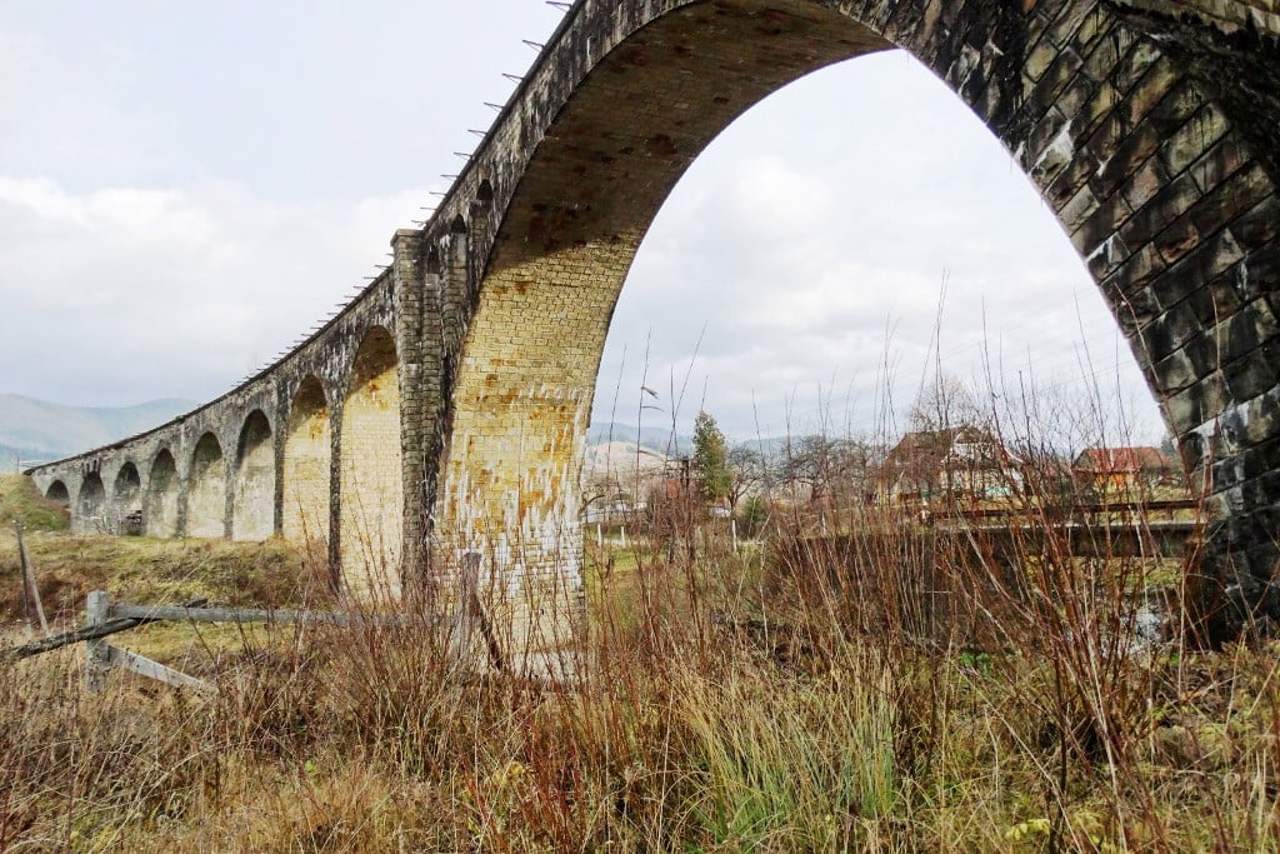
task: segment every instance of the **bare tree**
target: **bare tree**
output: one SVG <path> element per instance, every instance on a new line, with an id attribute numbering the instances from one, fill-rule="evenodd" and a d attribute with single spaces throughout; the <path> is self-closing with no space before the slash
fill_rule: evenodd
<path id="1" fill-rule="evenodd" d="M 967 385 L 952 375 L 941 373 L 931 382 L 923 386 L 912 407 L 909 416 L 910 430 L 918 432 L 933 432 L 959 426 L 977 424 L 981 414 L 975 395 Z"/>
<path id="2" fill-rule="evenodd" d="M 877 456 L 873 447 L 865 443 L 849 439 L 835 439 L 817 435 L 803 438 L 791 450 L 782 462 L 781 473 L 783 479 L 808 486 L 813 499 L 835 497 L 847 499 L 865 494 L 869 491 Z"/>
<path id="3" fill-rule="evenodd" d="M 729 450 L 727 462 L 730 477 L 727 497 L 731 511 L 736 511 L 739 501 L 765 480 L 765 461 L 760 452 L 746 445 L 737 445 Z"/>

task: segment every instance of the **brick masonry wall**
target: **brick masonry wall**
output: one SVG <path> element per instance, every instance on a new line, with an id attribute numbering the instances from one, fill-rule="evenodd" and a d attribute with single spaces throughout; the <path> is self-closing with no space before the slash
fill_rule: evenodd
<path id="1" fill-rule="evenodd" d="M 350 385 L 343 403 L 341 426 L 341 535 L 343 581 L 348 590 L 363 594 L 373 588 L 399 590 L 400 580 L 404 500 L 400 413 L 401 399 L 395 339 L 383 328 L 372 329 L 356 357 Z"/>
<path id="2" fill-rule="evenodd" d="M 177 535 L 179 518 L 179 496 L 180 484 L 176 464 L 171 453 L 167 449 L 158 453 L 151 470 L 150 479 L 150 489 L 145 493 L 144 504 L 144 525 L 146 533 L 150 536 L 160 538 L 169 538 Z"/>
<path id="3" fill-rule="evenodd" d="M 72 530 L 77 533 L 86 534 L 102 533 L 108 524 L 109 518 L 105 487 L 100 474 L 93 471 L 84 478 L 73 504 L 72 523 Z"/>
<path id="4" fill-rule="evenodd" d="M 227 502 L 226 479 L 226 464 L 223 452 L 215 436 L 210 433 L 201 438 L 196 447 L 193 457 L 190 484 L 187 495 L 185 529 L 189 536 L 199 538 L 220 538 L 226 535 L 226 506 Z"/>
<path id="5" fill-rule="evenodd" d="M 271 537 L 275 530 L 275 508 L 276 464 L 273 432 L 265 414 L 256 409 L 246 421 L 239 440 L 233 483 L 234 487 L 231 504 L 232 538 L 239 541 L 261 541 Z"/>
<path id="6" fill-rule="evenodd" d="M 113 530 L 123 530 L 127 528 L 131 516 L 143 510 L 143 497 L 141 489 L 141 479 L 137 467 L 131 462 L 120 468 L 115 478 L 112 490 L 112 500 L 110 504 L 110 524 Z"/>
<path id="7" fill-rule="evenodd" d="M 332 442 L 329 410 L 321 384 L 313 379 L 297 393 L 290 408 L 283 453 L 282 534 L 285 539 L 298 544 L 327 543 L 329 534 L 330 498 L 330 474 Z"/>

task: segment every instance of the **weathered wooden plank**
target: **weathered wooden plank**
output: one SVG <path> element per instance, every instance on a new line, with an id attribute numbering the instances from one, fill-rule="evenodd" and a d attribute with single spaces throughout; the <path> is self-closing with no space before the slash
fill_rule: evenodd
<path id="1" fill-rule="evenodd" d="M 79 629 L 38 640 L 0 653 L 0 661 L 25 659 L 77 643 L 100 639 L 147 624 L 155 621 L 146 619 L 108 619 L 106 622 L 92 625 L 88 624 Z M 192 601 L 190 607 L 198 607 L 206 601 L 202 599 Z"/>
<path id="2" fill-rule="evenodd" d="M 201 692 L 212 693 L 216 692 L 216 687 L 205 681 L 185 674 L 131 651 L 105 644 L 110 666 L 125 669 L 142 676 L 168 684 L 175 687 L 190 688 Z"/>
<path id="3" fill-rule="evenodd" d="M 353 614 L 345 612 L 323 612 L 279 609 L 198 608 L 179 606 L 148 606 L 124 604 L 118 604 L 111 607 L 110 616 L 117 619 L 137 619 L 149 621 L 185 621 L 211 623 L 254 623 L 348 625 L 366 623 L 396 625 L 409 623 L 415 618 L 411 616 L 391 614 Z"/>

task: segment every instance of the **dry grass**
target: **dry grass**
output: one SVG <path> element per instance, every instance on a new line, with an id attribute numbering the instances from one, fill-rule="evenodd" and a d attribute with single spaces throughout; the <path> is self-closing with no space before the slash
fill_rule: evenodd
<path id="1" fill-rule="evenodd" d="M 459 669 L 448 653 L 449 642 L 427 617 L 396 627 L 369 621 L 349 628 L 226 630 L 212 644 L 181 627 L 155 628 L 170 659 L 216 682 L 217 696 L 200 697 L 117 674 L 103 696 L 81 693 L 76 653 L 69 651 L 0 671 L 0 849 L 19 851 L 632 851 L 1272 851 L 1280 844 L 1280 699 L 1276 647 L 1257 643 L 1210 654 L 1147 638 L 1137 620 L 1143 594 L 1195 572 L 1194 564 L 1112 556 L 1082 559 L 1057 546 L 1052 523 L 998 560 L 978 545 L 941 547 L 905 517 L 850 518 L 842 529 L 879 532 L 840 552 L 791 529 L 776 533 L 772 549 L 739 556 L 712 538 L 695 549 L 638 546 L 626 555 L 591 554 L 588 630 L 571 644 L 581 677 L 569 687 Z M 320 572 L 283 547 L 105 541 L 48 534 L 34 544 L 41 571 L 83 590 L 105 584 L 127 598 L 173 601 L 200 593 L 231 603 L 308 601 Z M 1096 524 L 1132 526 L 1136 520 L 1107 517 Z"/>
<path id="2" fill-rule="evenodd" d="M 86 593 L 96 589 L 108 589 L 115 598 L 136 602 L 169 603 L 201 598 L 236 606 L 279 606 L 295 602 L 324 587 L 322 579 L 311 578 L 305 558 L 276 540 L 258 544 L 217 541 L 170 541 L 133 537 L 82 536 L 40 531 L 26 533 L 26 545 L 37 576 L 45 609 L 52 615 L 74 620 L 83 609 Z M 0 624 L 22 618 L 19 558 L 13 531 L 0 529 Z"/>

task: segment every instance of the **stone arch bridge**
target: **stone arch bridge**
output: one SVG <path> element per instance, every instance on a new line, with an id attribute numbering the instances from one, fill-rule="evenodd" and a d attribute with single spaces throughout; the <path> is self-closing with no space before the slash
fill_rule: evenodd
<path id="1" fill-rule="evenodd" d="M 365 585 L 377 566 L 398 580 L 431 577 L 477 549 L 504 592 L 538 599 L 577 596 L 580 549 L 578 474 L 598 366 L 613 308 L 633 258 L 657 210 L 689 164 L 738 115 L 786 83 L 829 64 L 894 47 L 905 49 L 935 72 L 991 129 L 1035 183 L 1084 260 L 1128 338 L 1189 469 L 1209 477 L 1215 513 L 1214 564 L 1235 601 L 1270 602 L 1280 491 L 1280 3 L 1264 0 L 578 0 L 568 13 L 428 223 L 392 236 L 394 262 L 347 310 L 270 368 L 220 399 L 149 433 L 30 472 L 48 495 L 70 503 L 77 529 L 120 530 L 127 522 L 154 534 L 258 539 L 274 534 L 322 544 L 346 585 Z"/>

